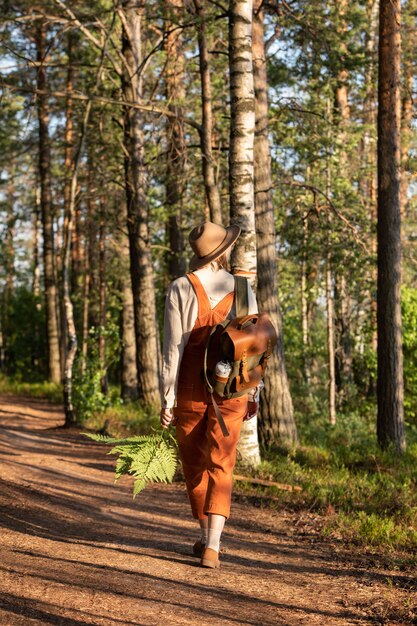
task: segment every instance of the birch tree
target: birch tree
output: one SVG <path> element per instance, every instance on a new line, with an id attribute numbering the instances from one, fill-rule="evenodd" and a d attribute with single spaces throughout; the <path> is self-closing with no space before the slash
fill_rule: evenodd
<path id="1" fill-rule="evenodd" d="M 233 249 L 231 259 L 232 272 L 249 275 L 253 288 L 255 287 L 256 265 L 256 248 L 254 190 L 254 142 L 255 108 L 252 59 L 252 0 L 231 0 L 229 4 L 229 55 L 231 116 L 229 162 L 230 208 L 231 222 L 240 225 L 241 233 Z M 260 462 L 260 456 L 257 429 L 257 417 L 243 423 L 239 447 L 239 451 L 245 461 L 255 465 Z"/>

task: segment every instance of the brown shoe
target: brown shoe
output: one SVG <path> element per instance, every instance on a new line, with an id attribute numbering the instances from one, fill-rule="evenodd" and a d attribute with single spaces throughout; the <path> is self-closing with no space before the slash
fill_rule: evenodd
<path id="1" fill-rule="evenodd" d="M 218 556 L 218 552 L 210 548 L 205 548 L 201 557 L 200 565 L 204 567 L 211 568 L 220 568 L 220 562 Z"/>
<path id="2" fill-rule="evenodd" d="M 205 547 L 205 544 L 200 540 L 199 540 L 195 542 L 193 546 L 193 555 L 197 557 L 201 558 L 202 555 Z"/>

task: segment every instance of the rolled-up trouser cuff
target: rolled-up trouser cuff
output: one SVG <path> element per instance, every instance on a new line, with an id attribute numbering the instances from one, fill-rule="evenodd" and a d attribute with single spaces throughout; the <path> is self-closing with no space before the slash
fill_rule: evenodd
<path id="1" fill-rule="evenodd" d="M 226 508 L 215 504 L 212 504 L 207 507 L 205 507 L 205 511 L 206 515 L 211 514 L 215 514 L 224 516 L 227 520 L 230 516 L 230 507 Z"/>

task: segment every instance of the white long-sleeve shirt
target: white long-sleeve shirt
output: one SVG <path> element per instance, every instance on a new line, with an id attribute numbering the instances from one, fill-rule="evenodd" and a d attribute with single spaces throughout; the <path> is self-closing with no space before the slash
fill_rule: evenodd
<path id="1" fill-rule="evenodd" d="M 176 399 L 179 370 L 183 353 L 198 316 L 198 299 L 188 277 L 184 276 L 173 281 L 168 288 L 165 305 L 163 350 L 161 383 L 163 404 L 163 408 L 171 408 L 175 405 Z M 200 280 L 207 295 L 212 308 L 234 289 L 234 276 L 222 268 L 217 271 L 213 270 L 211 266 L 206 266 L 194 272 Z M 248 282 L 248 314 L 258 313 L 256 298 Z M 227 318 L 232 319 L 236 316 L 234 303 Z"/>

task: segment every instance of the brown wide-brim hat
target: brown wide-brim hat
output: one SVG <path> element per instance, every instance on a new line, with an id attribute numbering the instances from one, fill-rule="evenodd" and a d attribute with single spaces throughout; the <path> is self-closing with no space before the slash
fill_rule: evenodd
<path id="1" fill-rule="evenodd" d="M 191 232 L 189 236 L 189 242 L 194 253 L 189 265 L 191 271 L 200 268 L 221 256 L 236 240 L 239 236 L 241 231 L 240 227 L 234 224 L 225 228 L 222 226 L 209 221 L 206 221 L 195 227 Z"/>

